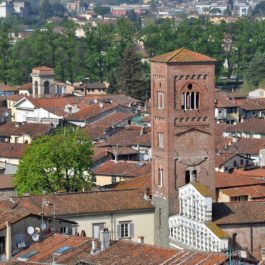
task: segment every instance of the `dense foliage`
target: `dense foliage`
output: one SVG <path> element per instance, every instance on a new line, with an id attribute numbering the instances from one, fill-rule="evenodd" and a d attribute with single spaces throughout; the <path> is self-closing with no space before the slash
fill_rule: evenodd
<path id="1" fill-rule="evenodd" d="M 82 38 L 75 38 L 76 25 L 69 21 L 64 24 L 64 34 L 56 32 L 53 25 L 48 25 L 45 31 L 36 31 L 29 37 L 18 42 L 13 46 L 9 46 L 8 25 L 2 23 L 0 27 L 0 48 L 1 52 L 0 63 L 1 81 L 6 83 L 21 84 L 29 81 L 29 77 L 32 67 L 42 65 L 54 67 L 56 75 L 56 79 L 64 81 L 80 81 L 89 79 L 90 82 L 109 81 L 111 85 L 111 91 L 120 91 L 129 92 L 124 83 L 133 82 L 142 85 L 142 93 L 134 94 L 139 98 L 144 98 L 149 92 L 148 84 L 149 76 L 148 64 L 139 65 L 139 59 L 137 63 L 140 71 L 132 72 L 132 81 L 126 77 L 126 60 L 135 61 L 137 57 L 143 57 L 146 51 L 149 57 L 182 47 L 197 51 L 218 59 L 217 70 L 217 77 L 223 76 L 240 78 L 244 78 L 252 58 L 257 57 L 265 52 L 264 40 L 265 36 L 265 21 L 255 21 L 245 18 L 232 23 L 213 24 L 207 18 L 193 19 L 186 19 L 181 22 L 176 22 L 172 20 L 160 20 L 144 19 L 141 26 L 133 14 L 128 19 L 120 18 L 113 24 L 100 24 L 96 27 L 85 26 L 86 37 Z M 130 47 L 136 47 L 135 52 L 125 52 Z M 145 50 L 144 52 L 139 44 L 144 44 Z M 48 2 L 42 1 L 43 5 Z"/>
<path id="2" fill-rule="evenodd" d="M 90 138 L 82 131 L 78 129 L 73 130 L 73 128 L 64 128 L 62 129 L 58 129 L 51 135 L 41 137 L 33 141 L 31 145 L 27 148 L 21 161 L 20 162 L 15 178 L 15 186 L 18 193 L 20 195 L 27 193 L 34 195 L 42 194 L 42 192 L 46 192 L 51 193 L 62 190 L 67 192 L 80 191 L 90 189 L 93 184 L 92 178 L 90 173 L 92 150 L 92 144 Z"/>

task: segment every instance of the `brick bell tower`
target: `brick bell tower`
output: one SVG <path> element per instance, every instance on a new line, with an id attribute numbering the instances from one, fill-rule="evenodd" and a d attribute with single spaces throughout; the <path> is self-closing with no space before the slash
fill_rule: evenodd
<path id="1" fill-rule="evenodd" d="M 169 243 L 168 217 L 178 213 L 178 188 L 192 181 L 197 181 L 209 187 L 214 197 L 215 196 L 214 161 L 215 156 L 214 145 L 214 101 L 215 79 L 215 59 L 206 56 L 186 49 L 180 49 L 152 58 L 151 63 L 151 88 L 152 110 L 152 201 L 155 208 L 155 244 L 167 247 Z"/>

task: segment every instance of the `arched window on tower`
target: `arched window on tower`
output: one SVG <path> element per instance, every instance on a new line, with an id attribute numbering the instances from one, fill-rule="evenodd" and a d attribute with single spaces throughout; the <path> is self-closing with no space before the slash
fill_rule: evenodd
<path id="1" fill-rule="evenodd" d="M 44 95 L 49 95 L 49 91 L 50 93 L 49 88 L 50 86 L 49 81 L 45 81 L 44 84 Z"/>
<path id="2" fill-rule="evenodd" d="M 35 81 L 34 86 L 34 93 L 36 97 L 38 94 L 38 83 L 39 82 Z"/>
<path id="3" fill-rule="evenodd" d="M 187 91 L 182 92 L 182 110 L 195 110 L 199 109 L 199 92 L 193 91 L 193 87 L 192 84 L 189 84 L 187 87 Z"/>

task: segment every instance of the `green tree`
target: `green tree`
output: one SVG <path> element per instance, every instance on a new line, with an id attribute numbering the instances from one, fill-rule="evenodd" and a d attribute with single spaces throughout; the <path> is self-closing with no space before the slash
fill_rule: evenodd
<path id="1" fill-rule="evenodd" d="M 110 13 L 110 7 L 106 6 L 95 6 L 97 7 L 93 7 L 95 8 L 93 9 L 96 14 L 102 16 L 103 20 L 104 18 L 104 16 Z"/>
<path id="2" fill-rule="evenodd" d="M 40 7 L 40 15 L 43 20 L 45 20 L 53 16 L 53 10 L 52 6 L 49 1 L 50 0 L 43 0 L 43 1 Z"/>
<path id="3" fill-rule="evenodd" d="M 257 54 L 251 61 L 249 64 L 247 69 L 246 70 L 246 78 L 247 82 L 251 85 L 255 87 L 258 87 L 260 83 L 264 83 L 265 79 L 265 54 Z"/>
<path id="4" fill-rule="evenodd" d="M 119 83 L 118 81 L 119 90 L 123 91 L 125 94 L 139 99 L 144 99 L 146 96 L 147 90 L 148 88 L 146 83 L 144 70 L 139 57 L 137 55 L 135 46 L 133 46 L 129 45 L 125 50 L 123 56 L 120 70 Z"/>
<path id="5" fill-rule="evenodd" d="M 9 38 L 7 29 L 3 24 L 0 29 L 0 80 L 6 84 L 7 84 L 8 80 L 8 62 L 10 54 L 10 49 L 11 47 L 10 42 L 10 38 Z"/>
<path id="6" fill-rule="evenodd" d="M 67 192 L 80 191 L 84 189 L 90 189 L 93 183 L 90 171 L 92 161 L 91 157 L 93 153 L 92 148 L 92 144 L 90 139 L 85 132 L 80 129 L 68 128 L 57 129 L 52 135 L 43 136 L 35 140 L 26 150 L 18 168 L 15 179 L 15 186 L 19 195 L 23 195 L 25 193 L 29 193 L 33 195 L 40 194 L 44 192 L 52 193 L 62 189 Z"/>

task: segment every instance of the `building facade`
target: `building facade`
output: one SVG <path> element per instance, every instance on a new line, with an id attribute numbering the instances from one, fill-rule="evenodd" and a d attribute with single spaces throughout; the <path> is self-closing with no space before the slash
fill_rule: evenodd
<path id="1" fill-rule="evenodd" d="M 214 197 L 215 192 L 214 173 L 214 99 L 215 77 L 215 59 L 184 49 L 180 49 L 175 51 L 155 57 L 151 61 L 152 115 L 152 181 L 153 203 L 156 208 L 155 217 L 155 244 L 162 246 L 169 246 L 169 234 L 168 217 L 179 213 L 178 193 L 178 189 L 182 186 L 192 181 L 197 181 L 209 187 L 210 190 Z"/>
<path id="2" fill-rule="evenodd" d="M 169 218 L 170 238 L 170 247 L 180 248 L 183 247 L 186 249 L 190 249 L 203 251 L 216 252 L 226 251 L 228 248 L 228 235 L 214 223 L 212 221 L 212 198 L 209 189 L 198 182 L 192 182 L 179 189 L 179 214 Z"/>

